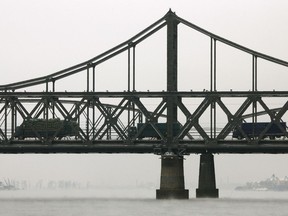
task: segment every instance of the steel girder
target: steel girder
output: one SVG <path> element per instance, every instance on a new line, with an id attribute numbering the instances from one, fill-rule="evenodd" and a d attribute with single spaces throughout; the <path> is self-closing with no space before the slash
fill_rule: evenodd
<path id="1" fill-rule="evenodd" d="M 0 152 L 63 152 L 122 152 L 157 153 L 161 154 L 170 148 L 177 153 L 186 153 L 207 151 L 216 152 L 232 152 L 236 153 L 255 152 L 288 152 L 287 130 L 281 126 L 281 122 L 288 109 L 288 92 L 269 92 L 264 92 L 73 92 L 6 92 L 0 93 Z M 40 135 L 37 128 L 33 128 L 34 136 L 26 139 L 15 137 L 16 128 L 20 126 L 24 120 L 29 121 L 42 118 L 46 120 L 58 118 L 67 121 L 77 121 L 77 136 L 58 137 L 61 127 L 51 136 Z M 257 116 L 257 113 L 247 114 L 256 105 L 261 114 L 265 113 L 269 123 L 258 137 L 249 137 L 241 127 L 241 123 L 247 120 L 247 116 Z M 180 127 L 176 134 L 170 134 L 173 138 L 172 143 L 167 138 L 167 132 L 160 129 L 157 124 L 167 122 L 167 100 L 172 97 L 174 105 L 178 110 L 178 119 Z M 265 134 L 271 127 L 275 123 L 284 134 L 280 139 L 270 140 L 265 138 Z M 267 100 L 277 97 L 282 99 L 283 105 L 276 109 Z M 209 113 L 217 109 L 217 120 L 213 129 L 208 127 L 211 120 Z M 240 140 L 233 139 L 231 133 L 236 127 L 245 139 Z M 152 128 L 157 137 L 146 137 L 140 136 L 144 131 Z M 237 109 L 232 109 L 228 101 L 233 98 L 238 100 Z M 131 128 L 139 129 L 134 133 L 130 134 Z M 212 136 L 211 130 L 217 131 L 216 136 Z M 137 123 L 142 123 L 143 127 L 137 128 Z M 224 118 L 226 123 L 221 125 L 217 122 L 223 122 Z M 153 100 L 153 107 L 151 107 L 151 100 Z"/>

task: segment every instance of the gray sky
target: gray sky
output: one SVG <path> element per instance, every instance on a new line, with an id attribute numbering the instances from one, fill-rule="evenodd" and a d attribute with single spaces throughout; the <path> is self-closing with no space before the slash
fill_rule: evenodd
<path id="1" fill-rule="evenodd" d="M 187 1 L 181 0 L 135 1 L 129 0 L 115 1 L 109 0 L 103 1 L 81 0 L 51 0 L 47 1 L 29 0 L 0 0 L 0 27 L 1 31 L 0 50 L 0 64 L 1 84 L 4 84 L 49 74 L 89 59 L 109 49 L 131 37 L 164 15 L 171 8 L 179 16 L 199 26 L 223 37 L 250 48 L 287 61 L 288 57 L 287 0 L 221 0 Z M 99 183 L 135 184 L 135 182 L 159 182 L 160 174 L 160 161 L 158 156 L 152 155 L 106 155 L 93 154 L 89 155 L 0 155 L 0 177 L 7 177 L 21 179 L 69 179 L 90 180 Z M 215 155 L 217 182 L 243 182 L 251 180 L 257 180 L 268 177 L 274 173 L 280 177 L 288 175 L 286 167 L 288 160 L 287 155 Z M 182 71 L 179 82 L 182 89 L 192 88 L 199 89 L 207 88 L 208 83 L 204 72 L 208 65 L 199 59 L 207 54 L 203 48 L 207 47 L 206 40 L 182 27 L 179 27 L 179 71 Z M 165 80 L 161 80 L 166 71 L 162 63 L 165 59 L 163 48 L 165 44 L 162 39 L 166 31 L 162 31 L 141 45 L 137 61 L 140 66 L 137 87 L 142 90 L 151 89 L 165 89 Z M 223 46 L 223 51 L 219 58 L 223 65 L 219 69 L 219 89 L 232 89 L 250 89 L 250 72 L 244 72 L 247 68 L 251 69 L 248 59 L 237 52 L 230 54 L 230 49 Z M 263 71 L 259 76 L 260 88 L 269 90 L 286 88 L 286 78 L 288 74 L 288 69 L 264 63 L 260 67 Z M 185 162 L 186 185 L 197 181 L 198 173 L 199 155 L 190 155 Z M 104 65 L 102 70 L 108 69 L 109 72 L 101 74 L 101 82 L 96 83 L 98 89 L 110 89 L 114 87 L 114 82 L 109 86 L 108 81 L 112 74 L 120 84 L 122 73 L 116 73 L 114 68 L 110 65 Z M 147 78 L 151 73 L 159 80 L 159 85 L 153 87 Z M 115 86 L 116 90 L 123 90 L 124 83 Z M 115 62 L 121 65 L 121 56 Z M 66 81 L 63 86 L 70 87 Z M 188 86 L 187 79 L 191 81 Z M 160 72 L 155 75 L 155 70 Z M 231 83 L 231 79 L 237 81 Z M 148 82 L 139 82 L 144 80 Z"/>

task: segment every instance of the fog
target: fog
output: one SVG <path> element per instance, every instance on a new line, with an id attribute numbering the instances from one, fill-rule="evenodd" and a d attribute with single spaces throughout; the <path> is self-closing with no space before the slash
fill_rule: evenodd
<path id="1" fill-rule="evenodd" d="M 181 0 L 138 1 L 126 0 L 121 1 L 63 0 L 38 1 L 34 0 L 0 0 L 0 27 L 1 31 L 0 42 L 0 63 L 1 85 L 14 82 L 46 75 L 87 60 L 115 46 L 136 34 L 166 14 L 170 7 L 179 16 L 211 32 L 252 49 L 288 61 L 288 56 L 287 1 L 283 0 L 274 1 L 270 0 L 238 0 L 234 1 L 224 0 L 185 1 Z M 48 155 L 38 154 L 25 154 L 11 155 L 0 155 L 0 178 L 23 179 L 34 181 L 42 179 L 89 181 L 96 185 L 115 185 L 136 186 L 141 183 L 153 183 L 159 188 L 160 176 L 160 160 L 158 155 L 106 154 L 52 154 Z M 286 167 L 288 160 L 287 155 L 262 155 L 215 155 L 215 163 L 217 184 L 240 183 L 267 178 L 274 174 L 280 177 L 288 175 Z M 207 65 L 201 57 L 207 56 L 209 61 L 209 50 L 204 51 L 206 40 L 187 30 L 183 27 L 179 27 L 179 71 L 191 71 L 187 74 L 179 75 L 179 89 L 193 88 L 198 89 L 208 88 L 207 76 L 203 71 L 207 70 Z M 161 39 L 165 34 L 165 29 L 141 45 L 137 62 L 142 67 L 139 71 L 137 87 L 142 90 L 158 90 L 165 89 L 166 78 L 162 80 L 165 75 L 165 68 L 161 62 L 165 62 L 165 43 Z M 251 88 L 251 75 L 245 69 L 251 69 L 246 57 L 236 52 L 229 53 L 229 48 L 223 46 L 219 61 L 223 62 L 223 66 L 219 66 L 219 89 L 226 90 L 233 88 L 241 90 Z M 269 90 L 287 90 L 288 69 L 264 62 L 258 67 L 263 71 L 259 76 L 259 88 Z M 104 78 L 97 82 L 97 88 L 104 90 L 114 88 L 123 90 L 121 73 L 116 73 L 112 63 L 102 67 L 110 72 L 99 74 Z M 198 180 L 199 155 L 185 156 L 185 180 L 188 189 L 196 185 Z M 155 79 L 159 80 L 156 86 L 152 85 L 149 73 L 153 74 L 158 71 Z M 68 89 L 73 81 L 67 80 L 59 88 Z M 200 39 L 196 41 L 189 38 Z M 121 57 L 116 62 L 121 62 Z"/>

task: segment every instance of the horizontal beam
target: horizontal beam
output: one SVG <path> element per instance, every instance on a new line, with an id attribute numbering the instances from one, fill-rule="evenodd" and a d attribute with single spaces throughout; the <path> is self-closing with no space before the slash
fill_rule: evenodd
<path id="1" fill-rule="evenodd" d="M 165 97 L 177 96 L 180 97 L 192 97 L 190 98 L 197 97 L 252 97 L 250 96 L 259 97 L 288 97 L 288 91 L 258 91 L 254 92 L 250 91 L 219 91 L 215 92 L 205 91 L 194 91 L 168 92 L 164 91 L 146 92 L 127 92 L 122 92 L 0 92 L 0 97 L 8 97 L 29 98 L 56 97 L 71 98 L 94 97 L 110 97 L 119 98 L 128 97 L 126 98 L 133 97 Z"/>
<path id="2" fill-rule="evenodd" d="M 14 141 L 8 144 L 0 144 L 0 153 L 9 153 L 13 154 L 22 153 L 48 153 L 46 154 L 55 153 L 133 153 L 158 154 L 166 152 L 167 148 L 161 145 L 160 141 L 154 140 L 135 141 L 128 144 L 121 141 L 106 140 L 89 142 L 73 141 L 53 141 L 53 143 L 42 143 L 36 140 L 32 141 L 24 140 L 26 141 Z M 233 154 L 265 153 L 268 154 L 279 154 L 288 153 L 288 140 L 264 140 L 259 143 L 249 143 L 246 141 L 233 140 L 227 141 L 226 140 L 220 141 L 216 144 L 215 142 L 207 143 L 207 141 L 188 140 L 186 141 L 182 141 L 175 150 L 184 154 L 204 153 Z"/>

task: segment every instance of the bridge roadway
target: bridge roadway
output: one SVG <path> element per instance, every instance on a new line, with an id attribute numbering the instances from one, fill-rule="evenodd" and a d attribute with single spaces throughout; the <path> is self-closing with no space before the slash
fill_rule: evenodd
<path id="1" fill-rule="evenodd" d="M 160 141 L 154 141 L 146 140 L 126 142 L 114 140 L 104 140 L 85 142 L 72 140 L 62 141 L 43 142 L 36 140 L 15 141 L 15 140 L 10 142 L 2 142 L 0 145 L 0 153 L 10 153 L 14 154 L 21 153 L 95 153 L 151 153 L 158 154 L 165 153 L 167 150 L 166 146 L 161 145 Z M 247 141 L 231 140 L 214 141 L 194 140 L 188 141 L 181 141 L 174 149 L 183 155 L 194 153 L 231 153 L 235 154 L 250 153 L 272 153 L 270 154 L 288 153 L 288 144 L 287 140 L 264 140 L 257 144 L 251 143 L 247 143 Z"/>
<path id="2" fill-rule="evenodd" d="M 163 139 L 141 139 L 137 138 L 117 139 L 96 139 L 91 140 L 79 139 L 60 139 L 29 139 L 21 140 L 14 138 L 0 141 L 0 153 L 152 153 L 160 155 L 168 151 L 167 140 Z M 9 98 L 16 98 L 20 101 L 32 101 L 47 98 L 69 98 L 78 99 L 101 98 L 125 98 L 128 100 L 132 98 L 162 98 L 174 96 L 178 98 L 226 98 L 236 97 L 243 98 L 251 98 L 276 97 L 287 98 L 288 91 L 258 91 L 254 92 L 250 91 L 233 91 L 211 92 L 207 91 L 199 92 L 166 92 L 161 92 L 0 92 L 0 98 L 2 98 L 2 103 Z M 244 138 L 243 140 L 233 139 L 229 135 L 223 139 L 216 136 L 215 138 L 208 137 L 191 139 L 174 139 L 173 143 L 168 147 L 180 155 L 195 153 L 283 153 L 288 153 L 288 142 L 287 138 L 275 139 L 248 140 Z"/>

